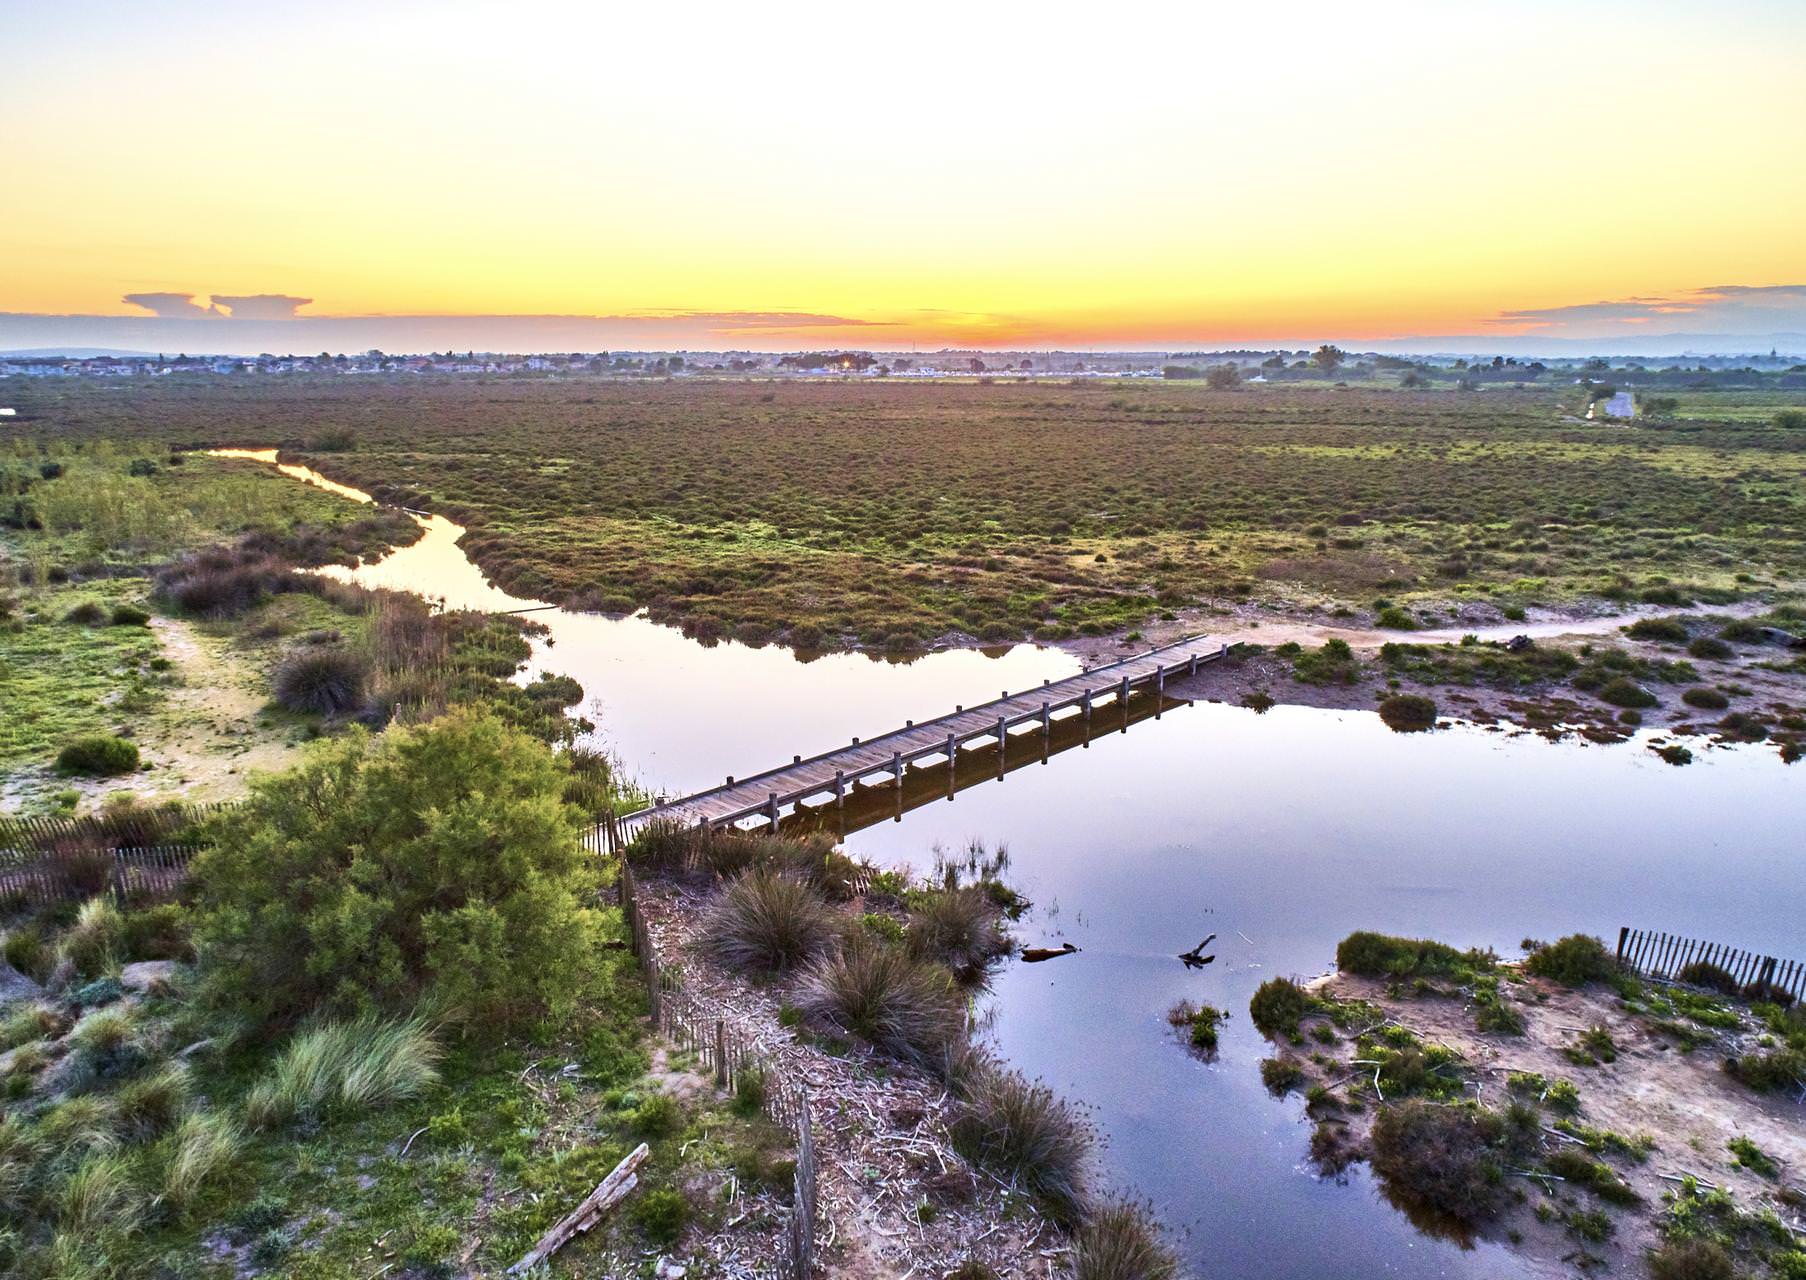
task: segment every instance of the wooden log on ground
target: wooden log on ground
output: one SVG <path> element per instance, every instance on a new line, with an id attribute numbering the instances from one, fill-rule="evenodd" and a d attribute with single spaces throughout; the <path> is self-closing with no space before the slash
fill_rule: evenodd
<path id="1" fill-rule="evenodd" d="M 507 1275 L 518 1275 L 549 1258 L 575 1235 L 588 1231 L 600 1217 L 626 1197 L 637 1184 L 636 1168 L 648 1157 L 649 1147 L 642 1142 L 569 1214 L 552 1227 L 520 1260 L 508 1269 Z"/>

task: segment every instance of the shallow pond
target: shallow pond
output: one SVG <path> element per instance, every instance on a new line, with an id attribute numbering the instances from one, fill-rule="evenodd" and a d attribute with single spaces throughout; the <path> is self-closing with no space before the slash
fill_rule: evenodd
<path id="1" fill-rule="evenodd" d="M 1082 952 L 1044 964 L 1005 966 L 985 1003 L 987 1037 L 1013 1063 L 1090 1107 L 1107 1140 L 1103 1164 L 1116 1186 L 1152 1200 L 1203 1274 L 1299 1280 L 1325 1276 L 1518 1276 L 1523 1267 L 1498 1246 L 1471 1248 L 1422 1234 L 1385 1202 L 1359 1166 L 1341 1183 L 1319 1179 L 1303 1162 L 1309 1134 L 1300 1102 L 1269 1099 L 1256 1070 L 1266 1047 L 1246 1020 L 1247 998 L 1267 976 L 1323 972 L 1345 933 L 1367 927 L 1513 951 L 1521 938 L 1640 925 L 1794 956 L 1805 951 L 1806 860 L 1800 857 L 1802 775 L 1762 749 L 1701 751 L 1694 766 L 1670 768 L 1636 742 L 1606 748 L 1464 727 L 1417 735 L 1392 734 L 1374 714 L 1280 707 L 1265 713 L 1199 702 L 1094 741 L 852 834 L 850 848 L 881 861 L 929 865 L 932 845 L 1008 844 L 1014 881 L 1037 903 L 1022 929 L 1029 944 L 1072 940 Z M 781 648 L 698 644 L 648 621 L 545 611 L 532 665 L 579 678 L 604 741 L 649 788 L 676 795 L 976 701 L 1077 671 L 1072 655 L 1038 647 L 935 653 L 904 664 L 839 653 L 804 662 Z M 368 584 L 410 588 L 458 607 L 517 609 L 535 606 L 490 587 L 456 547 L 457 525 L 420 516 L 427 536 L 376 564 L 335 572 Z M 1232 1010 L 1217 1059 L 1202 1063 L 1182 1048 L 1163 1015 L 1181 997 Z M 1175 956 L 1214 931 L 1216 964 L 1187 972 Z"/>

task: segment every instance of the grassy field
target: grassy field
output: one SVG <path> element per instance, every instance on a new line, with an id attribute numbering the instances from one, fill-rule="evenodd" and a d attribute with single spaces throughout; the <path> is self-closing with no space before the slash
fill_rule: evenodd
<path id="1" fill-rule="evenodd" d="M 547 683 L 522 689 L 507 681 L 528 653 L 518 620 L 470 614 L 435 615 L 416 598 L 375 593 L 292 571 L 292 566 L 344 562 L 418 537 L 419 525 L 397 509 L 372 510 L 263 470 L 131 443 L 58 441 L 53 447 L 0 449 L 0 762 L 0 794 L 9 808 L 64 809 L 117 793 L 219 800 L 241 791 L 249 771 L 286 768 L 302 743 L 360 718 L 373 723 L 423 719 L 450 703 L 475 701 L 548 740 L 568 735 L 563 688 Z M 354 669 L 341 707 L 286 705 L 278 685 L 283 668 L 311 653 L 327 652 Z M 95 733 L 128 739 L 139 748 L 139 765 L 101 777 L 61 776 L 59 751 Z M 183 594 L 184 577 L 215 593 L 212 599 Z"/>
<path id="2" fill-rule="evenodd" d="M 1566 388 L 1472 392 L 1273 387 L 1222 393 L 1183 384 L 572 383 L 306 380 L 30 389 L 11 435 L 185 444 L 281 444 L 334 476 L 468 524 L 466 547 L 495 579 L 515 592 L 612 610 L 643 606 L 700 634 L 911 647 L 952 631 L 991 640 L 1111 631 L 1184 606 L 1245 601 L 1367 612 L 1383 597 L 1407 607 L 1477 599 L 1506 607 L 1706 588 L 1721 596 L 1806 577 L 1806 433 L 1773 428 L 1764 393 L 1688 395 L 1679 420 L 1633 426 L 1576 423 L 1559 398 Z"/>

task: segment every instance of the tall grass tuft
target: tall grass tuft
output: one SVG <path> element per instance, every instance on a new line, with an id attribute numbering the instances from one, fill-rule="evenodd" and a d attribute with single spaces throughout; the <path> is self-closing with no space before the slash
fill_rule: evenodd
<path id="1" fill-rule="evenodd" d="M 1092 1207 L 1073 1239 L 1073 1280 L 1171 1280 L 1180 1273 L 1177 1257 L 1164 1241 L 1146 1209 L 1132 1202 L 1114 1201 Z"/>
<path id="2" fill-rule="evenodd" d="M 21 1004 L 0 1020 L 0 1053 L 35 1040 L 58 1035 L 64 1027 L 63 1018 L 53 1006 L 40 1003 Z"/>
<path id="3" fill-rule="evenodd" d="M 292 711 L 342 716 L 363 706 L 369 675 L 368 663 L 359 653 L 336 645 L 301 645 L 287 653 L 277 666 L 274 677 L 274 691 L 279 704 Z"/>
<path id="4" fill-rule="evenodd" d="M 68 961 L 82 977 L 94 977 L 117 967 L 125 934 L 123 916 L 107 898 L 95 897 L 82 904 L 74 921 L 59 944 L 60 957 Z"/>
<path id="5" fill-rule="evenodd" d="M 912 953 L 945 965 L 964 981 L 980 975 L 990 963 L 1008 953 L 1010 943 L 1002 924 L 1002 913 L 986 893 L 975 886 L 930 892 L 919 896 L 911 910 L 907 940 Z"/>
<path id="6" fill-rule="evenodd" d="M 733 968 L 785 969 L 800 963 L 819 951 L 829 938 L 832 926 L 830 913 L 814 887 L 795 877 L 759 867 L 744 873 L 720 894 L 703 923 L 704 946 L 723 964 Z"/>
<path id="7" fill-rule="evenodd" d="M 59 1225 L 64 1230 L 83 1237 L 106 1233 L 125 1233 L 136 1225 L 143 1212 L 143 1202 L 131 1181 L 128 1161 L 121 1153 L 97 1150 L 85 1156 L 64 1181 L 56 1196 Z"/>
<path id="8" fill-rule="evenodd" d="M 299 1117 L 314 1117 L 331 1107 L 362 1108 L 412 1099 L 438 1080 L 437 1063 L 443 1054 L 427 1022 L 419 1017 L 392 1021 L 368 1015 L 346 1022 L 329 1022 L 299 1033 L 284 1050 L 268 1075 L 251 1089 L 245 1100 L 247 1122 L 260 1129 Z"/>
<path id="9" fill-rule="evenodd" d="M 208 1179 L 228 1168 L 236 1160 L 243 1145 L 243 1137 L 235 1121 L 229 1116 L 217 1113 L 192 1112 L 185 1116 L 168 1141 L 162 1176 L 160 1199 L 179 1210 L 190 1204 Z"/>
<path id="10" fill-rule="evenodd" d="M 1079 1221 L 1083 1211 L 1088 1160 L 1095 1142 L 1095 1132 L 1079 1112 L 1046 1087 L 987 1060 L 978 1060 L 967 1070 L 961 1083 L 963 1097 L 950 1130 L 957 1146 L 970 1158 L 1007 1176 L 1033 1194 L 1052 1217 L 1068 1225 Z"/>
<path id="11" fill-rule="evenodd" d="M 838 952 L 817 962 L 805 975 L 795 1003 L 807 1013 L 900 1059 L 925 1064 L 939 1063 L 962 1040 L 966 1029 L 966 1005 L 949 973 L 939 965 L 873 939 L 851 937 Z"/>
<path id="12" fill-rule="evenodd" d="M 174 1125 L 186 1107 L 192 1091 L 192 1083 L 188 1069 L 182 1063 L 169 1063 L 160 1069 L 128 1082 L 116 1092 L 117 1120 L 120 1131 L 131 1141 L 144 1141 L 164 1132 Z"/>

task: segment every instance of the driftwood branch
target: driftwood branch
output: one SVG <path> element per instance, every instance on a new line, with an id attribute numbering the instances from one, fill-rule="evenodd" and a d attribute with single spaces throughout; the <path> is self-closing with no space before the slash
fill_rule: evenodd
<path id="1" fill-rule="evenodd" d="M 508 1269 L 507 1275 L 518 1275 L 550 1257 L 576 1234 L 587 1232 L 601 1216 L 625 1198 L 637 1184 L 637 1175 L 634 1171 L 649 1155 L 649 1147 L 642 1142 L 569 1214 L 552 1227 L 520 1260 Z"/>

